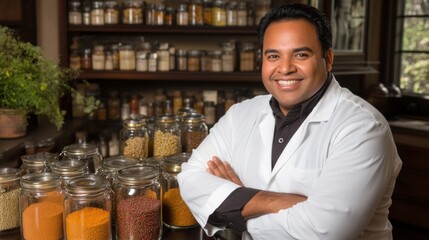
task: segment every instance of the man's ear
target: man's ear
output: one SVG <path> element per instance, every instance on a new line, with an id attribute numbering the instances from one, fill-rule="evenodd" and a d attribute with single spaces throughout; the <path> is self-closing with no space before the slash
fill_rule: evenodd
<path id="1" fill-rule="evenodd" d="M 326 71 L 331 73 L 333 64 L 334 56 L 333 50 L 334 49 L 330 48 L 326 51 L 325 57 L 326 67 Z"/>

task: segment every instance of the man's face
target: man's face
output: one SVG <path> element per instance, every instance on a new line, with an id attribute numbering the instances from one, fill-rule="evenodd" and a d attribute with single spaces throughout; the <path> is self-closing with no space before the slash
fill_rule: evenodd
<path id="1" fill-rule="evenodd" d="M 268 92 L 272 94 L 280 104 L 281 111 L 286 115 L 292 107 L 308 99 L 316 93 L 324 83 L 327 78 L 328 71 L 332 70 L 333 53 L 331 48 L 327 52 L 326 57 L 323 56 L 321 45 L 318 39 L 315 26 L 304 20 L 283 20 L 285 21 L 274 22 L 269 25 L 265 33 L 262 52 L 262 77 L 263 83 Z"/>

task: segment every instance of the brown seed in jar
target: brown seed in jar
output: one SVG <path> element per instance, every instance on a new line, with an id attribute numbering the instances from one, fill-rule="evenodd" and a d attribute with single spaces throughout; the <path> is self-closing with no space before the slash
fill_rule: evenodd
<path id="1" fill-rule="evenodd" d="M 156 130 L 154 134 L 154 149 L 153 153 L 154 157 L 164 157 L 173 155 L 179 153 L 180 145 L 180 140 L 179 136 L 169 132 L 165 132 L 165 133 L 160 130 Z"/>
<path id="2" fill-rule="evenodd" d="M 134 137 L 125 141 L 124 150 L 123 155 L 129 157 L 137 158 L 138 159 L 147 158 L 148 156 L 148 139 L 145 137 Z"/>

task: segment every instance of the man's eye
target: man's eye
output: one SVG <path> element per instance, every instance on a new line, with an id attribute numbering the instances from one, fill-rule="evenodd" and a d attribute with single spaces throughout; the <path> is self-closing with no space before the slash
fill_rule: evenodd
<path id="1" fill-rule="evenodd" d="M 297 53 L 295 56 L 298 58 L 304 58 L 308 57 L 308 54 L 304 53 Z"/>
<path id="2" fill-rule="evenodd" d="M 270 55 L 266 57 L 269 59 L 274 59 L 278 58 L 278 55 Z"/>

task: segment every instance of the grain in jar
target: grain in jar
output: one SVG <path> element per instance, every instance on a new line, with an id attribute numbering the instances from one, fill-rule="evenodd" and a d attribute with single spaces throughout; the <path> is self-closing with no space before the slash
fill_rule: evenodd
<path id="1" fill-rule="evenodd" d="M 175 229 L 182 229 L 186 228 L 197 227 L 198 223 L 194 217 L 184 201 L 181 197 L 180 192 L 180 187 L 177 180 L 177 176 L 181 171 L 181 165 L 189 159 L 190 155 L 185 153 L 164 158 L 161 164 L 162 172 L 162 207 L 163 219 L 164 225 L 170 228 Z"/>
<path id="2" fill-rule="evenodd" d="M 240 2 L 238 3 L 237 12 L 237 26 L 247 26 L 247 3 L 245 2 Z"/>
<path id="3" fill-rule="evenodd" d="M 92 69 L 95 70 L 105 70 L 105 57 L 104 46 L 102 45 L 95 45 L 94 48 L 94 50 L 92 54 Z"/>
<path id="4" fill-rule="evenodd" d="M 66 239 L 112 239 L 112 224 L 111 219 L 113 195 L 107 181 L 96 175 L 92 174 L 70 179 L 65 186 L 64 211 L 64 227 Z"/>
<path id="5" fill-rule="evenodd" d="M 20 171 L 15 168 L 4 167 L 0 169 L 0 234 L 6 232 L 19 231 L 20 223 L 19 204 L 20 182 Z"/>
<path id="6" fill-rule="evenodd" d="M 154 133 L 154 142 L 153 157 L 164 157 L 173 155 L 177 154 L 181 152 L 181 134 L 179 126 L 176 115 L 172 114 L 166 114 L 158 116 L 157 115 L 155 128 Z"/>
<path id="7" fill-rule="evenodd" d="M 176 14 L 176 24 L 179 26 L 185 26 L 189 25 L 189 14 L 187 9 L 187 5 L 182 3 L 183 4 L 180 4 Z"/>
<path id="8" fill-rule="evenodd" d="M 158 58 L 157 59 L 158 61 L 157 66 L 157 70 L 160 71 L 169 71 L 170 69 L 170 61 L 169 44 L 167 43 L 159 43 L 157 54 Z"/>
<path id="9" fill-rule="evenodd" d="M 135 158 L 140 160 L 148 157 L 148 140 L 149 136 L 144 121 L 141 117 L 137 116 L 125 120 L 123 124 L 123 128 L 120 132 L 120 138 L 121 154 L 127 157 Z"/>
<path id="10" fill-rule="evenodd" d="M 203 140 L 204 140 L 208 133 L 208 128 L 205 122 L 204 115 L 196 113 L 191 114 L 183 116 L 182 133 L 182 147 L 183 145 L 182 152 L 192 153 L 193 149 L 196 149 Z"/>
<path id="11" fill-rule="evenodd" d="M 132 46 L 131 44 L 125 44 L 119 47 L 119 69 L 122 70 L 135 70 L 136 68 L 136 58 L 135 51 Z"/>
<path id="12" fill-rule="evenodd" d="M 189 20 L 189 25 L 194 25 L 192 26 L 198 25 L 202 25 L 204 24 L 203 15 L 203 10 L 202 1 L 200 0 L 191 0 L 191 1 L 188 6 Z"/>
<path id="13" fill-rule="evenodd" d="M 200 71 L 200 51 L 198 50 L 189 50 L 188 52 L 188 56 L 187 60 L 188 66 L 187 65 L 188 71 L 194 72 L 197 71 Z"/>
<path id="14" fill-rule="evenodd" d="M 187 71 L 187 51 L 183 49 L 178 49 L 176 52 L 176 62 L 177 70 L 180 71 Z"/>
<path id="15" fill-rule="evenodd" d="M 61 188 L 61 184 L 60 177 L 53 173 L 50 172 L 46 173 L 33 173 L 25 175 L 21 179 L 20 207 L 21 219 L 21 232 L 23 239 L 63 239 L 64 235 L 63 228 L 63 217 L 64 209 L 63 205 L 64 197 L 64 193 Z"/>
<path id="16" fill-rule="evenodd" d="M 104 20 L 105 24 L 118 24 L 119 22 L 119 12 L 116 0 L 108 0 L 106 1 L 105 2 L 105 7 Z"/>
<path id="17" fill-rule="evenodd" d="M 227 22 L 226 15 L 226 5 L 224 0 L 215 0 L 213 5 L 212 12 L 212 25 L 215 26 L 222 26 L 220 27 L 226 26 L 226 20 Z"/>
<path id="18" fill-rule="evenodd" d="M 238 24 L 238 17 L 237 2 L 235 1 L 229 1 L 226 8 L 226 25 L 229 26 L 237 26 Z"/>
<path id="19" fill-rule="evenodd" d="M 120 170 L 117 175 L 118 181 L 115 187 L 117 212 L 116 217 L 116 234 L 119 239 L 129 239 L 152 240 L 161 239 L 162 233 L 162 214 L 161 191 L 161 185 L 159 179 L 159 168 L 148 165 L 142 165 L 140 166 L 131 166 Z"/>
<path id="20" fill-rule="evenodd" d="M 128 0 L 124 2 L 124 4 L 122 16 L 122 23 L 127 24 L 142 24 L 143 22 L 143 14 L 142 5 L 140 1 L 130 0 Z"/>
<path id="21" fill-rule="evenodd" d="M 241 48 L 240 55 L 240 71 L 254 71 L 255 69 L 255 53 L 254 44 L 252 43 L 243 43 Z"/>
<path id="22" fill-rule="evenodd" d="M 104 19 L 105 12 L 104 11 L 104 2 L 102 1 L 94 1 L 92 2 L 91 15 L 91 25 L 103 25 L 105 24 Z"/>
<path id="23" fill-rule="evenodd" d="M 69 24 L 76 25 L 82 24 L 82 18 L 81 5 L 80 1 L 73 0 L 75 1 L 70 1 L 69 4 L 70 7 L 68 13 L 68 18 Z"/>
<path id="24" fill-rule="evenodd" d="M 152 25 L 164 25 L 165 11 L 165 5 L 161 3 L 157 4 L 156 3 L 154 19 L 154 24 Z"/>

